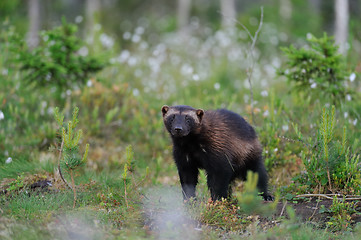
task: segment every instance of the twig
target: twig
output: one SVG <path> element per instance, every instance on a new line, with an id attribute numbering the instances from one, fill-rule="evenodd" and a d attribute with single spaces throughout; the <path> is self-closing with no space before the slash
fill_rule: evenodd
<path id="1" fill-rule="evenodd" d="M 68 182 L 67 182 L 63 176 L 60 165 L 60 162 L 62 154 L 64 144 L 64 140 L 62 140 L 61 146 L 59 150 L 58 165 L 58 171 L 61 178 L 68 188 L 69 187 L 71 190 L 72 188 Z"/>
<path id="2" fill-rule="evenodd" d="M 257 41 L 258 35 L 260 31 L 263 24 L 263 5 L 261 8 L 261 16 L 259 25 L 257 30 L 253 38 L 250 39 L 252 39 L 252 43 L 251 48 L 248 53 L 248 54 L 246 55 L 251 57 L 251 65 L 247 70 L 247 77 L 250 87 L 251 102 L 251 106 L 252 120 L 253 124 L 255 124 L 254 107 L 254 98 L 252 82 L 252 78 L 254 67 L 254 57 L 253 53 L 256 41 Z M 240 25 L 245 29 L 247 28 L 243 25 Z"/>
<path id="3" fill-rule="evenodd" d="M 285 208 L 287 204 L 287 199 L 286 201 L 282 208 L 280 215 L 280 217 L 283 215 Z"/>
<path id="4" fill-rule="evenodd" d="M 327 164 L 327 175 L 329 183 L 329 189 L 332 193 L 333 192 L 332 187 L 332 185 L 330 175 L 329 167 L 328 162 L 328 158 L 326 162 Z"/>
<path id="5" fill-rule="evenodd" d="M 309 218 L 309 220 L 311 220 L 315 214 L 317 209 L 318 209 L 318 206 L 320 201 L 320 197 L 319 195 L 318 200 L 316 206 L 313 208 L 315 208 L 312 214 Z M 321 185 L 319 185 L 319 193 L 321 190 Z"/>
<path id="6" fill-rule="evenodd" d="M 305 198 L 310 197 L 320 197 L 332 200 L 334 196 L 342 196 L 339 194 L 303 194 L 295 196 L 296 198 L 307 197 Z M 336 199 L 341 200 L 361 200 L 361 196 L 351 196 L 347 197 L 347 194 L 345 198 L 339 198 L 339 197 Z"/>
<path id="7" fill-rule="evenodd" d="M 247 79 L 250 86 L 251 104 L 252 123 L 254 124 L 255 122 L 254 109 L 254 98 L 252 82 L 252 78 L 254 67 L 254 57 L 253 53 L 256 41 L 257 41 L 259 33 L 262 27 L 263 23 L 263 6 L 261 6 L 261 13 L 260 22 L 257 31 L 256 31 L 254 36 L 252 35 L 246 26 L 237 20 L 232 18 L 230 18 L 230 20 L 238 24 L 246 31 L 252 42 L 251 47 L 247 53 L 247 58 L 251 57 L 251 66 L 247 68 Z M 223 16 L 226 16 L 221 12 L 219 13 Z"/>
<path id="8" fill-rule="evenodd" d="M 72 180 L 73 191 L 74 199 L 73 204 L 73 208 L 75 208 L 75 206 L 77 198 L 75 186 L 73 174 L 73 172 L 70 168 L 71 182 Z"/>
<path id="9" fill-rule="evenodd" d="M 256 31 L 254 36 L 250 33 L 246 26 L 241 23 L 237 21 L 247 33 L 251 39 L 252 41 L 251 47 L 247 53 L 247 58 L 251 57 L 251 63 L 250 67 L 247 68 L 247 78 L 250 88 L 251 105 L 252 123 L 255 124 L 254 105 L 254 98 L 252 81 L 252 77 L 255 63 L 254 60 L 254 53 L 253 55 L 255 44 L 258 38 L 258 35 L 262 27 L 263 23 L 263 5 L 261 8 L 261 13 L 260 22 L 257 31 Z"/>
<path id="10" fill-rule="evenodd" d="M 283 136 L 279 136 L 278 138 L 294 143 L 302 143 L 305 147 L 309 149 L 309 148 L 313 147 L 312 146 L 301 139 L 293 139 Z"/>

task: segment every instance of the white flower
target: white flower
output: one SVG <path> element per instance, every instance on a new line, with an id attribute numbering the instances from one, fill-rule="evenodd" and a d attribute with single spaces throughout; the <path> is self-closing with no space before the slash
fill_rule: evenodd
<path id="1" fill-rule="evenodd" d="M 317 87 L 317 83 L 312 83 L 310 87 L 313 89 Z"/>
<path id="2" fill-rule="evenodd" d="M 123 34 L 123 38 L 126 40 L 129 40 L 131 37 L 131 33 L 130 32 L 126 32 Z"/>
<path id="3" fill-rule="evenodd" d="M 344 112 L 344 118 L 347 118 L 348 116 L 348 112 Z"/>
<path id="4" fill-rule="evenodd" d="M 134 96 L 139 96 L 139 91 L 136 87 L 135 90 L 134 88 L 132 92 Z"/>
<path id="5" fill-rule="evenodd" d="M 83 17 L 79 15 L 79 16 L 76 17 L 75 20 L 76 23 L 81 23 L 83 21 Z"/>
<path id="6" fill-rule="evenodd" d="M 264 118 L 265 117 L 269 116 L 269 111 L 267 109 L 263 114 Z"/>
<path id="7" fill-rule="evenodd" d="M 135 31 L 136 34 L 141 35 L 144 33 L 144 28 L 140 26 L 136 28 Z"/>
<path id="8" fill-rule="evenodd" d="M 85 46 L 84 46 L 80 48 L 78 52 L 79 52 L 79 55 L 84 57 L 88 55 L 89 52 L 87 47 Z"/>
<path id="9" fill-rule="evenodd" d="M 48 115 L 53 115 L 54 113 L 54 108 L 53 107 L 49 107 L 47 111 Z"/>
<path id="10" fill-rule="evenodd" d="M 188 75 L 193 73 L 193 68 L 188 64 L 183 64 L 181 68 L 181 70 L 180 70 L 182 75 Z"/>
<path id="11" fill-rule="evenodd" d="M 130 57 L 128 60 L 128 64 L 129 66 L 133 66 L 137 64 L 137 58 L 135 57 Z"/>
<path id="12" fill-rule="evenodd" d="M 355 73 L 351 73 L 350 77 L 349 75 L 349 79 L 352 83 L 355 79 L 356 77 L 356 74 Z"/>
<path id="13" fill-rule="evenodd" d="M 104 33 L 103 32 L 100 36 L 100 41 L 104 47 L 109 48 L 110 48 L 114 45 L 114 41 L 113 38 L 112 38 L 106 34 Z"/>
<path id="14" fill-rule="evenodd" d="M 282 127 L 283 131 L 288 131 L 289 130 L 289 126 L 287 125 L 283 125 Z"/>
<path id="15" fill-rule="evenodd" d="M 93 85 L 92 81 L 89 79 L 87 82 L 87 86 L 90 87 Z"/>
<path id="16" fill-rule="evenodd" d="M 276 148 L 275 147 L 274 152 L 277 152 L 278 150 L 278 148 Z"/>
<path id="17" fill-rule="evenodd" d="M 351 123 L 355 126 L 356 126 L 358 119 L 356 119 Z"/>
<path id="18" fill-rule="evenodd" d="M 4 114 L 0 109 L 0 121 L 4 119 Z"/>
<path id="19" fill-rule="evenodd" d="M 215 83 L 214 86 L 215 90 L 219 90 L 220 88 L 220 84 L 219 83 Z"/>
<path id="20" fill-rule="evenodd" d="M 199 81 L 199 79 L 200 79 L 198 74 L 193 74 L 192 79 L 195 81 Z"/>
<path id="21" fill-rule="evenodd" d="M 266 97 L 268 96 L 268 94 L 267 90 L 265 90 L 261 92 L 261 96 Z"/>
<path id="22" fill-rule="evenodd" d="M 118 58 L 118 61 L 121 63 L 125 62 L 130 56 L 130 52 L 127 50 L 123 50 Z"/>
<path id="23" fill-rule="evenodd" d="M 353 100 L 352 99 L 351 95 L 347 94 L 346 96 L 346 100 L 349 101 Z"/>
<path id="24" fill-rule="evenodd" d="M 5 162 L 7 164 L 11 163 L 12 162 L 12 158 L 10 157 L 8 157 Z"/>
<path id="25" fill-rule="evenodd" d="M 139 35 L 133 35 L 132 39 L 131 39 L 133 43 L 137 43 L 140 42 L 141 39 Z"/>

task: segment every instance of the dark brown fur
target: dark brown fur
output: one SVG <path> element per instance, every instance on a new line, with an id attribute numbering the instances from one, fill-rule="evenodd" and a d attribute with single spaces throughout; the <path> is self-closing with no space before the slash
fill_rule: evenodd
<path id="1" fill-rule="evenodd" d="M 258 187 L 262 193 L 265 200 L 273 200 L 267 190 L 267 174 L 265 170 L 262 158 L 262 148 L 258 140 L 254 129 L 239 115 L 224 109 L 213 111 L 205 111 L 187 106 L 172 106 L 174 107 L 163 106 L 162 110 L 164 123 L 173 140 L 173 153 L 175 162 L 177 166 L 185 200 L 195 196 L 195 190 L 198 180 L 199 169 L 205 169 L 207 173 L 207 182 L 213 200 L 228 197 L 229 184 L 236 178 L 246 179 L 246 175 L 248 170 L 259 173 Z"/>

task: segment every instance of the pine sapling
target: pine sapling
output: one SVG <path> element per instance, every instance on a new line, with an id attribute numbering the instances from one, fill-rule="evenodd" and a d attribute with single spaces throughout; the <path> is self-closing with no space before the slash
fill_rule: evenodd
<path id="1" fill-rule="evenodd" d="M 134 153 L 133 152 L 132 147 L 130 144 L 126 149 L 126 163 L 125 163 L 123 172 L 122 177 L 124 184 L 124 196 L 127 207 L 129 207 L 127 199 L 127 187 L 126 183 L 128 174 L 128 171 L 131 171 L 132 167 Z"/>
<path id="2" fill-rule="evenodd" d="M 124 166 L 124 170 L 122 176 L 122 177 L 124 184 L 124 196 L 127 207 L 128 209 L 129 205 L 128 207 L 127 194 L 127 187 L 126 183 L 128 170 L 128 166 L 127 162 Z"/>
<path id="3" fill-rule="evenodd" d="M 59 173 L 62 179 L 66 184 L 69 187 L 73 190 L 74 201 L 73 204 L 73 208 L 75 208 L 76 200 L 77 200 L 75 183 L 74 178 L 74 171 L 84 164 L 85 164 L 87 157 L 89 148 L 89 144 L 86 144 L 86 148 L 82 157 L 79 153 L 79 143 L 82 137 L 82 130 L 74 131 L 78 123 L 79 122 L 77 118 L 79 110 L 76 106 L 73 111 L 72 120 L 67 123 L 67 130 L 63 125 L 64 116 L 59 113 L 59 109 L 55 107 L 55 117 L 62 132 L 61 137 L 61 143 L 59 151 L 58 166 Z M 65 169 L 71 178 L 71 187 L 65 179 L 62 174 L 61 169 Z"/>

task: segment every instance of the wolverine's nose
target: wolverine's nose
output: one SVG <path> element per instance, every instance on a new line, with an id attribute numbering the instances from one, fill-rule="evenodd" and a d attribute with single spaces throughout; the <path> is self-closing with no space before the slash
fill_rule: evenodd
<path id="1" fill-rule="evenodd" d="M 179 133 L 183 130 L 181 126 L 175 126 L 174 129 L 177 133 Z"/>

